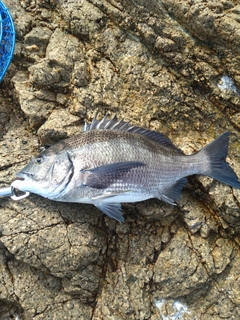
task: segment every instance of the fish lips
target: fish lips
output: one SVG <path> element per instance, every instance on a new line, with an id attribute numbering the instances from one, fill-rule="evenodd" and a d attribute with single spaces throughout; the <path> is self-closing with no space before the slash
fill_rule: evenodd
<path id="1" fill-rule="evenodd" d="M 38 181 L 34 179 L 34 174 L 26 172 L 27 171 L 20 171 L 15 175 L 16 179 L 12 182 L 11 186 L 19 191 L 33 193 L 40 195 L 44 197 L 48 194 L 48 190 L 44 190 L 46 186 L 42 184 Z"/>
<path id="2" fill-rule="evenodd" d="M 26 172 L 21 171 L 16 174 L 15 175 L 15 179 L 12 184 L 12 186 L 18 190 L 23 192 L 28 191 L 28 185 L 31 174 L 29 174 Z"/>
<path id="3" fill-rule="evenodd" d="M 16 174 L 15 175 L 16 179 L 20 180 L 24 180 L 26 179 L 34 176 L 35 175 L 24 171 L 21 171 Z"/>

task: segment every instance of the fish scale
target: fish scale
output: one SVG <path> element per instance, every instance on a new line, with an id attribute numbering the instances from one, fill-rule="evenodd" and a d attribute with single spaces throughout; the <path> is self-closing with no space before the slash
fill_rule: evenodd
<path id="1" fill-rule="evenodd" d="M 195 174 L 206 175 L 236 188 L 240 188 L 240 181 L 226 160 L 228 150 L 229 132 L 224 133 L 211 143 L 198 152 L 192 155 L 184 155 L 182 151 L 173 145 L 171 141 L 160 133 L 133 126 L 123 120 L 118 121 L 116 117 L 109 120 L 105 117 L 99 122 L 95 117 L 91 124 L 86 124 L 82 133 L 59 142 L 42 152 L 31 160 L 29 164 L 16 174 L 17 179 L 12 184 L 12 188 L 25 192 L 35 193 L 42 196 L 56 201 L 85 203 L 94 205 L 109 216 L 121 222 L 124 220 L 121 206 L 121 202 L 135 202 L 153 198 L 157 198 L 173 205 L 179 200 L 182 189 L 187 181 L 186 177 Z"/>

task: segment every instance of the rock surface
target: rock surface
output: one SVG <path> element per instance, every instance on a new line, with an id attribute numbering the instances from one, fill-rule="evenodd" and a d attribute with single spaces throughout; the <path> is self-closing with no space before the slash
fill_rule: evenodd
<path id="1" fill-rule="evenodd" d="M 4 0 L 14 18 L 17 34 L 17 43 L 13 61 L 0 87 L 0 187 L 8 186 L 14 178 L 14 174 L 37 153 L 41 144 L 49 144 L 79 132 L 85 119 L 91 120 L 97 110 L 100 115 L 115 114 L 137 125 L 164 133 L 187 154 L 197 151 L 227 129 L 231 134 L 228 160 L 240 177 L 240 6 L 237 1 L 169 0 L 156 1 L 130 0 L 115 1 L 111 0 Z M 57 203 L 33 195 L 17 203 L 10 199 L 0 199 L 0 319 L 85 319 L 139 320 L 148 319 L 240 319 L 240 192 L 206 177 L 191 178 L 182 195 L 180 205 L 176 208 L 153 199 L 142 203 L 124 205 L 125 223 L 119 224 L 89 205 Z"/>

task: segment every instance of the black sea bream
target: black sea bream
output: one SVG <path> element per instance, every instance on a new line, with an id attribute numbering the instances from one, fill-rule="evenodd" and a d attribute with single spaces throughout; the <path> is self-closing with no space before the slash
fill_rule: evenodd
<path id="1" fill-rule="evenodd" d="M 100 122 L 94 118 L 91 124 L 86 124 L 82 133 L 57 143 L 46 149 L 33 159 L 16 175 L 17 179 L 12 184 L 13 188 L 23 191 L 37 194 L 55 201 L 85 203 L 92 204 L 109 216 L 121 222 L 124 221 L 121 208 L 121 202 L 136 202 L 152 198 L 157 198 L 171 204 L 176 204 L 183 187 L 187 181 L 186 177 L 195 174 L 205 175 L 236 188 L 240 188 L 240 181 L 226 160 L 228 150 L 229 132 L 224 133 L 211 143 L 198 152 L 192 155 L 184 155 L 182 151 L 173 145 L 171 141 L 159 133 L 131 125 L 123 121 L 117 121 L 116 117 L 110 120 L 105 117 Z"/>

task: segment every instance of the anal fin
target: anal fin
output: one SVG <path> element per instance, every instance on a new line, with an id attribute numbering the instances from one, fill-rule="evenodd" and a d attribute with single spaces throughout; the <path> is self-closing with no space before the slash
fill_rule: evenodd
<path id="1" fill-rule="evenodd" d="M 94 203 L 95 206 L 104 213 L 110 217 L 115 219 L 116 220 L 120 222 L 124 222 L 124 219 L 122 210 L 121 203 L 107 203 L 101 202 L 103 203 Z"/>
<path id="2" fill-rule="evenodd" d="M 180 198 L 181 193 L 184 186 L 187 182 L 187 179 L 185 178 L 183 178 L 179 180 L 172 186 L 162 194 L 159 198 L 161 200 L 172 205 L 176 205 L 176 200 L 177 202 Z"/>

